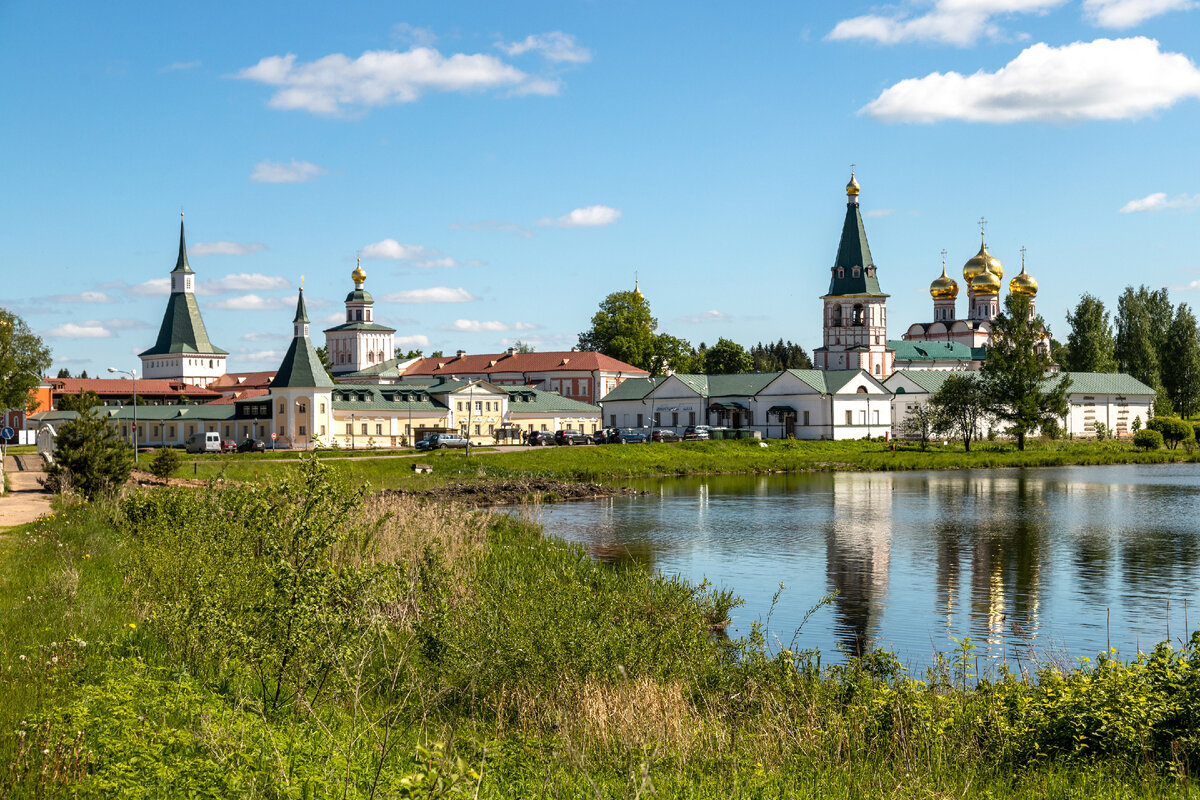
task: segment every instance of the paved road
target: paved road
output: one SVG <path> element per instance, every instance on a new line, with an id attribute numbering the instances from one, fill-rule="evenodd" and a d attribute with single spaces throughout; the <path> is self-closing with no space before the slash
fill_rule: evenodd
<path id="1" fill-rule="evenodd" d="M 0 498 L 0 530 L 30 522 L 51 512 L 51 499 L 53 495 L 43 489 L 38 480 L 43 474 L 37 465 L 36 456 L 30 458 L 22 457 L 21 461 L 27 469 L 22 470 L 17 458 L 10 456 L 5 459 L 4 470 L 9 479 L 12 491 Z"/>

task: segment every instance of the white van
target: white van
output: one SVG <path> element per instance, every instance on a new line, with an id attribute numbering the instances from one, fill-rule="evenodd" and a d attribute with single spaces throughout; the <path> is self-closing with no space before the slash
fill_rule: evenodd
<path id="1" fill-rule="evenodd" d="M 187 439 L 185 445 L 187 453 L 216 452 L 221 452 L 221 440 L 219 432 L 197 432 Z"/>

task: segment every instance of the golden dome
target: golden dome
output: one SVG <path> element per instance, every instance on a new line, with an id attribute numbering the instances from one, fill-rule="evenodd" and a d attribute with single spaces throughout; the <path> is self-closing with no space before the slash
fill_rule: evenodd
<path id="1" fill-rule="evenodd" d="M 970 282 L 970 288 L 973 293 L 977 295 L 998 295 L 1001 285 L 1000 277 L 989 270 L 985 270 L 977 274 Z"/>
<path id="2" fill-rule="evenodd" d="M 635 288 L 634 293 L 641 299 L 645 299 L 643 294 L 640 290 L 639 286 L 639 282 L 635 277 Z"/>
<path id="3" fill-rule="evenodd" d="M 1022 256 L 1022 270 L 1018 275 L 1011 279 L 1009 286 L 1009 292 L 1013 294 L 1020 294 L 1035 297 L 1038 290 L 1038 283 L 1035 278 L 1025 271 L 1024 254 Z"/>
<path id="4" fill-rule="evenodd" d="M 935 279 L 930 285 L 929 291 L 932 298 L 936 300 L 941 299 L 956 299 L 959 289 L 957 282 L 950 278 L 946 273 L 944 259 L 943 261 L 943 267 L 941 276 Z"/>
<path id="5" fill-rule="evenodd" d="M 1003 278 L 1003 268 L 1001 262 L 987 251 L 986 245 L 981 232 L 981 247 L 979 252 L 965 263 L 963 270 L 964 279 L 969 283 L 977 276 L 986 270 L 992 272 L 998 280 Z"/>
<path id="6" fill-rule="evenodd" d="M 846 194 L 850 197 L 857 197 L 860 193 L 860 187 L 855 177 L 853 169 L 850 180 L 846 186 Z"/>
<path id="7" fill-rule="evenodd" d="M 354 283 L 359 284 L 365 282 L 366 272 L 362 269 L 360 261 L 356 264 L 356 269 L 353 271 L 351 276 Z"/>

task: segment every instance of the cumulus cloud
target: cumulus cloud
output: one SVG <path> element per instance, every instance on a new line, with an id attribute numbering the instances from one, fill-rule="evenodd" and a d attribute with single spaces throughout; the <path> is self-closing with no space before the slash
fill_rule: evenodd
<path id="1" fill-rule="evenodd" d="M 444 255 L 440 250 L 422 245 L 405 244 L 390 238 L 367 245 L 361 251 L 362 257 L 404 261 L 423 268 L 454 268 L 462 265 L 456 259 Z"/>
<path id="2" fill-rule="evenodd" d="M 50 300 L 54 302 L 63 303 L 102 304 L 115 302 L 114 298 L 102 291 L 84 291 L 77 294 L 51 296 Z"/>
<path id="3" fill-rule="evenodd" d="M 303 110 L 318 114 L 334 115 L 353 109 L 361 109 L 413 102 L 427 92 L 467 92 L 503 89 L 516 94 L 556 94 L 558 82 L 532 76 L 492 55 L 459 53 L 447 57 L 431 47 L 421 46 L 402 52 L 391 50 L 367 51 L 354 60 L 338 52 L 310 62 L 298 62 L 295 54 L 265 57 L 256 64 L 237 73 L 235 77 L 277 87 L 267 106 L 282 110 Z"/>
<path id="4" fill-rule="evenodd" d="M 968 76 L 951 72 L 904 80 L 889 88 L 859 112 L 887 122 L 931 123 L 949 120 L 995 123 L 1036 121 L 1067 122 L 1140 118 L 1185 99 L 1200 97 L 1200 71 L 1185 55 L 1160 51 L 1158 41 L 1142 37 L 1124 39 L 1101 39 L 1055 47 L 1040 43 L 1030 46 L 997 72 L 980 71 Z"/>
<path id="5" fill-rule="evenodd" d="M 198 282 L 197 287 L 204 286 L 210 293 L 223 293 L 243 291 L 260 291 L 289 289 L 293 285 L 286 278 L 258 273 L 235 273 L 209 281 Z"/>
<path id="6" fill-rule="evenodd" d="M 193 69 L 201 66 L 202 61 L 198 60 L 183 62 L 175 62 L 159 69 L 159 73 L 163 73 L 175 71 L 180 71 Z"/>
<path id="7" fill-rule="evenodd" d="M 840 21 L 826 37 L 832 40 L 867 40 L 882 44 L 893 44 L 914 41 L 953 45 L 963 47 L 971 45 L 984 35 L 995 39 L 1003 34 L 994 19 L 999 16 L 1019 14 L 1041 14 L 1064 4 L 1068 0 L 937 0 L 928 12 L 914 15 L 912 6 L 903 7 L 891 15 L 868 14 Z"/>
<path id="8" fill-rule="evenodd" d="M 1120 29 L 1128 28 L 1139 24 L 1151 18 L 1174 11 L 1190 10 L 1196 7 L 1194 0 L 1084 0 L 1084 12 L 1088 19 L 1095 24 L 1105 27 Z"/>
<path id="9" fill-rule="evenodd" d="M 393 343 L 396 350 L 421 349 L 429 346 L 430 342 L 429 338 L 424 335 L 419 334 L 407 336 L 398 336 L 393 338 Z"/>
<path id="10" fill-rule="evenodd" d="M 293 337 L 290 335 L 278 332 L 252 332 L 243 334 L 241 338 L 243 341 L 254 342 L 263 342 L 285 340 Z M 336 315 L 338 321 L 341 321 L 342 314 Z"/>
<path id="11" fill-rule="evenodd" d="M 1171 209 L 1187 209 L 1200 207 L 1200 195 L 1189 195 L 1183 194 L 1169 199 L 1166 193 L 1158 192 L 1139 199 L 1132 200 L 1125 204 L 1118 212 L 1123 214 Z"/>
<path id="12" fill-rule="evenodd" d="M 266 245 L 260 242 L 242 243 L 222 241 L 216 242 L 201 242 L 191 245 L 188 249 L 189 255 L 198 257 L 202 256 L 217 255 L 240 256 L 256 253 L 267 249 Z"/>
<path id="13" fill-rule="evenodd" d="M 252 351 L 246 348 L 243 348 L 236 353 L 237 361 L 241 363 L 263 363 L 275 365 L 279 364 L 285 354 L 284 350 L 267 349 L 263 350 Z"/>
<path id="14" fill-rule="evenodd" d="M 148 280 L 132 286 L 128 288 L 128 294 L 137 297 L 156 297 L 165 296 L 170 294 L 171 283 L 169 278 L 163 277 Z"/>
<path id="15" fill-rule="evenodd" d="M 538 326 L 532 323 L 524 322 L 505 323 L 498 321 L 488 321 L 459 319 L 450 324 L 442 326 L 443 330 L 462 332 L 500 332 L 537 330 Z"/>
<path id="16" fill-rule="evenodd" d="M 621 218 L 622 212 L 618 209 L 603 205 L 594 205 L 576 209 L 562 216 L 554 218 L 549 217 L 538 220 L 537 225 L 563 227 L 588 227 L 605 226 L 613 224 Z"/>
<path id="17" fill-rule="evenodd" d="M 275 162 L 265 159 L 256 165 L 250 177 L 251 181 L 263 183 L 298 183 L 311 181 L 318 177 L 327 173 L 327 169 L 311 162 L 292 159 L 290 163 Z"/>
<path id="18" fill-rule="evenodd" d="M 480 299 L 463 288 L 437 287 L 409 290 L 386 294 L 382 298 L 385 302 L 398 303 L 463 303 L 476 301 Z"/>
<path id="19" fill-rule="evenodd" d="M 691 316 L 679 318 L 678 322 L 695 324 L 704 323 L 729 323 L 733 318 L 728 314 L 715 309 L 710 310 L 697 314 Z"/>
<path id="20" fill-rule="evenodd" d="M 574 36 L 560 31 L 553 31 L 543 34 L 529 35 L 523 41 L 512 43 L 499 43 L 498 47 L 510 56 L 518 56 L 528 52 L 538 52 L 550 62 L 587 63 L 592 59 L 591 52 L 578 44 Z"/>
<path id="21" fill-rule="evenodd" d="M 895 213 L 895 209 L 883 208 L 885 209 L 874 209 L 863 212 L 863 216 L 870 218 L 877 218 L 889 216 Z"/>
<path id="22" fill-rule="evenodd" d="M 213 308 L 241 311 L 276 310 L 294 308 L 296 302 L 294 298 L 264 297 L 252 293 L 244 295 L 216 301 L 211 304 Z"/>
<path id="23" fill-rule="evenodd" d="M 119 319 L 110 319 L 104 320 L 101 324 L 111 330 L 146 330 L 152 327 L 143 320 L 131 318 L 121 318 Z"/>
<path id="24" fill-rule="evenodd" d="M 79 323 L 65 323 L 55 327 L 46 332 L 47 336 L 58 338 L 87 339 L 112 338 L 114 334 L 100 322 L 96 320 Z"/>
<path id="25" fill-rule="evenodd" d="M 437 37 L 431 28 L 415 26 L 408 23 L 397 23 L 392 30 L 392 35 L 394 39 L 410 46 L 421 47 L 427 47 L 436 43 Z"/>

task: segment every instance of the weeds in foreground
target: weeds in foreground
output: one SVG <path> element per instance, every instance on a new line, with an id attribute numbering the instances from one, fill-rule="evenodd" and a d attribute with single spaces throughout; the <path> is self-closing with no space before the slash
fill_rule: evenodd
<path id="1" fill-rule="evenodd" d="M 269 486 L 135 492 L 119 504 L 78 506 L 25 530 L 0 587 L 4 703 L 0 716 L 0 794 L 11 796 L 488 797 L 783 796 L 1146 796 L 1195 793 L 1193 774 L 1200 752 L 1200 633 L 1179 650 L 1165 645 L 1129 664 L 1103 657 L 1072 670 L 1047 667 L 1032 676 L 974 677 L 969 644 L 921 676 L 910 676 L 891 654 L 880 652 L 826 666 L 818 653 L 768 644 L 761 628 L 733 643 L 709 632 L 737 601 L 731 592 L 663 577 L 640 567 L 605 568 L 578 548 L 544 540 L 531 521 L 403 500 L 365 501 L 314 460 Z"/>

